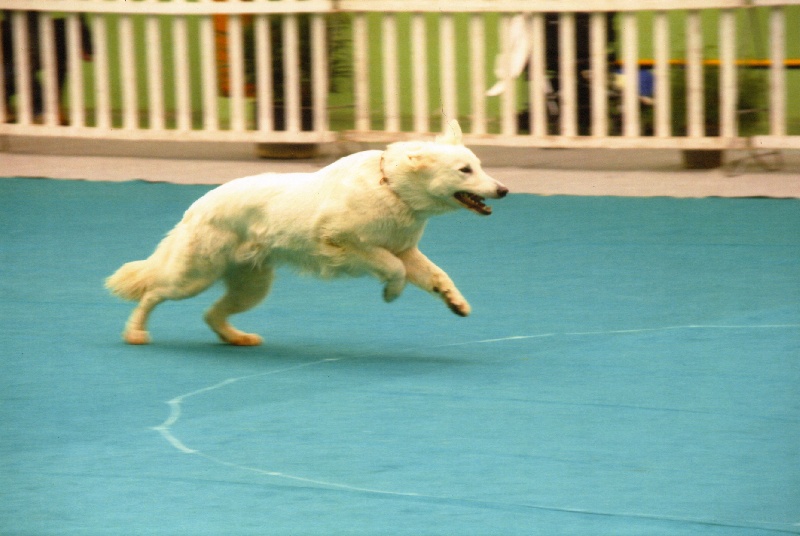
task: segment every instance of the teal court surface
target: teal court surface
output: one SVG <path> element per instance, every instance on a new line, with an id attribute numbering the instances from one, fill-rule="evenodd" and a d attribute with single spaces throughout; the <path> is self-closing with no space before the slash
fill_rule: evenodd
<path id="1" fill-rule="evenodd" d="M 421 249 L 451 275 L 474 309 L 471 317 L 458 319 L 439 301 L 410 286 L 393 304 L 382 303 L 380 285 L 373 279 L 318 281 L 281 271 L 265 304 L 238 317 L 238 326 L 266 337 L 261 348 L 233 348 L 220 344 L 201 319 L 220 288 L 188 301 L 164 303 L 152 316 L 152 346 L 126 347 L 119 335 L 132 306 L 106 294 L 102 280 L 124 262 L 146 257 L 194 199 L 211 187 L 134 182 L 116 183 L 0 178 L 0 535 L 562 535 L 800 535 L 800 201 L 785 199 L 697 199 L 539 196 L 517 194 L 496 203 L 489 219 L 462 212 L 431 220 Z"/>

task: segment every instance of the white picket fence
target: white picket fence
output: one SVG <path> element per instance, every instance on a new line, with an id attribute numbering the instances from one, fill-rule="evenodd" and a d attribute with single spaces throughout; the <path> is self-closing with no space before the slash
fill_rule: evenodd
<path id="1" fill-rule="evenodd" d="M 468 144 L 543 147 L 655 148 L 800 148 L 800 136 L 787 135 L 786 13 L 798 0 L 595 0 L 505 0 L 254 0 L 250 1 L 0 0 L 0 9 L 11 10 L 14 69 L 11 73 L 18 91 L 13 100 L 6 94 L 7 80 L 0 78 L 0 135 L 61 136 L 98 139 L 324 143 L 340 140 L 389 141 L 413 137 L 442 127 L 442 118 L 460 117 Z M 765 8 L 769 16 L 767 44 L 768 90 L 764 101 L 765 129 L 755 135 L 741 135 L 738 91 L 737 16 L 740 11 Z M 353 101 L 337 111 L 342 126 L 332 129 L 327 18 L 344 13 L 350 18 L 352 63 L 347 82 L 352 88 Z M 310 108 L 314 127 L 304 131 L 301 91 L 299 15 L 310 16 Z M 545 12 L 559 12 L 559 92 L 553 92 L 546 66 Z M 640 35 L 652 34 L 654 92 L 645 125 L 640 90 Z M 576 68 L 576 14 L 590 6 L 590 76 L 585 80 Z M 676 133 L 673 116 L 670 79 L 681 68 L 672 61 L 678 52 L 685 62 L 686 129 Z M 229 100 L 221 106 L 214 15 L 226 15 Z M 270 30 L 273 17 L 280 17 L 284 103 L 276 109 Z M 616 11 L 621 69 L 623 83 L 614 87 L 607 59 L 606 15 Z M 62 96 L 56 76 L 58 52 L 53 32 L 55 17 L 65 17 L 67 82 Z M 247 95 L 246 45 L 242 37 L 246 23 L 254 27 L 254 96 Z M 670 11 L 686 12 L 686 43 L 682 50 L 672 50 Z M 703 42 L 701 19 L 704 10 L 719 10 L 718 42 Z M 591 115 L 589 126 L 578 124 L 579 84 L 589 84 Z M 719 68 L 718 104 L 706 102 L 704 70 Z M 91 66 L 86 68 L 80 46 L 82 18 L 90 24 L 93 48 Z M 37 60 L 41 68 L 42 109 L 38 111 L 31 87 Z M 707 132 L 705 118 L 711 106 L 718 106 L 719 132 Z M 27 11 L 35 11 L 40 20 L 34 37 L 27 31 Z M 704 52 L 712 46 L 718 53 L 718 66 L 708 67 Z M 429 69 L 429 43 L 439 43 L 435 70 Z M 370 46 L 376 31 L 381 33 L 379 61 Z M 652 25 L 643 28 L 638 13 L 652 12 Z M 400 16 L 409 18 L 410 32 L 398 32 Z M 494 97 L 486 91 L 498 81 L 505 89 Z M 283 113 L 284 127 L 276 130 L 275 113 Z M 456 21 L 466 18 L 467 29 L 456 31 Z M 499 81 L 490 74 L 498 60 Z M 518 118 L 521 109 L 528 112 L 522 126 Z M 191 47 L 200 48 L 193 63 Z M 40 44 L 31 56 L 32 39 Z M 500 50 L 499 59 L 486 50 Z"/>

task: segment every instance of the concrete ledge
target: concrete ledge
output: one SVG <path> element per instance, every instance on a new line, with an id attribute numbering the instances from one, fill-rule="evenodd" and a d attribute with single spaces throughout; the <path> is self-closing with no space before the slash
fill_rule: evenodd
<path id="1" fill-rule="evenodd" d="M 714 196 L 800 198 L 800 151 L 783 151 L 780 155 L 782 165 L 778 171 L 768 172 L 744 151 L 729 152 L 729 158 L 743 158 L 734 175 L 726 168 L 715 170 L 684 170 L 679 151 L 660 150 L 586 149 L 551 150 L 484 146 L 473 148 L 491 174 L 508 185 L 512 191 L 548 195 L 592 195 L 702 197 Z M 256 158 L 253 144 L 192 142 L 184 143 L 156 142 L 92 141 L 69 139 L 45 139 L 33 137 L 0 137 L 0 175 L 114 181 L 141 180 L 196 184 L 219 184 L 238 177 L 268 172 L 313 172 L 343 155 L 383 145 L 351 143 L 325 145 L 318 158 L 302 160 L 267 160 Z"/>

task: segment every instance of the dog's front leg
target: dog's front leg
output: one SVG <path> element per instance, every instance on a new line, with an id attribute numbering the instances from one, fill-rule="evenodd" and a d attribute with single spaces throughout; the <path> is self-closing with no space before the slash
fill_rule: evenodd
<path id="1" fill-rule="evenodd" d="M 405 267 L 407 280 L 426 291 L 438 294 L 452 311 L 459 316 L 468 316 L 471 311 L 470 305 L 457 288 L 449 276 L 416 248 L 412 248 L 398 255 Z"/>
<path id="2" fill-rule="evenodd" d="M 371 273 L 385 283 L 383 297 L 386 302 L 391 302 L 398 298 L 404 289 L 406 282 L 406 269 L 403 262 L 388 250 L 378 247 L 371 247 L 358 246 L 354 247 L 344 247 L 351 266 L 358 271 L 365 270 Z"/>

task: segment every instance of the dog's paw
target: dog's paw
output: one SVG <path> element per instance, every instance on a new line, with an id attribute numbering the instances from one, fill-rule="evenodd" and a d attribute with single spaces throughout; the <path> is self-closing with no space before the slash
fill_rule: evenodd
<path id="1" fill-rule="evenodd" d="M 468 316 L 471 312 L 471 308 L 469 304 L 464 299 L 458 302 L 454 302 L 448 301 L 447 304 L 451 311 L 458 315 L 462 317 Z"/>
<path id="2" fill-rule="evenodd" d="M 464 297 L 459 291 L 454 288 L 453 289 L 440 291 L 439 293 L 447 306 L 452 311 L 459 316 L 468 316 L 472 312 L 472 308 Z"/>
<path id="3" fill-rule="evenodd" d="M 142 345 L 149 344 L 151 340 L 148 332 L 144 330 L 130 329 L 123 332 L 123 339 L 127 344 L 136 345 Z"/>
<path id="4" fill-rule="evenodd" d="M 218 336 L 224 342 L 236 346 L 257 346 L 262 344 L 263 340 L 259 335 L 244 332 L 237 329 L 224 320 L 220 320 L 213 314 L 213 310 L 209 310 L 204 316 L 205 321 L 209 326 Z"/>
<path id="5" fill-rule="evenodd" d="M 383 295 L 384 300 L 388 303 L 393 301 L 397 299 L 402 293 L 404 289 L 405 285 L 405 280 L 401 280 L 398 282 L 388 282 L 384 288 Z"/>
<path id="6" fill-rule="evenodd" d="M 224 337 L 220 336 L 223 341 L 234 346 L 257 346 L 262 344 L 263 340 L 259 335 L 241 332 L 237 332 L 236 334 L 230 334 Z"/>
<path id="7" fill-rule="evenodd" d="M 453 290 L 454 291 L 445 291 L 441 292 L 441 295 L 449 309 L 454 313 L 462 317 L 468 316 L 471 312 L 471 307 L 464 297 L 457 291 Z"/>

